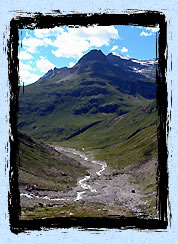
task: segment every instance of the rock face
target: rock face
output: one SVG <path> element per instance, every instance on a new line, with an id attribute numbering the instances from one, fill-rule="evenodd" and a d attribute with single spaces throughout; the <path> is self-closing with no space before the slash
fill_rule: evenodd
<path id="1" fill-rule="evenodd" d="M 54 69 L 50 69 L 47 73 L 38 80 L 38 82 L 41 82 L 50 78 L 51 78 L 60 73 L 63 71 L 67 70 L 68 68 L 67 67 L 57 68 L 55 67 Z"/>

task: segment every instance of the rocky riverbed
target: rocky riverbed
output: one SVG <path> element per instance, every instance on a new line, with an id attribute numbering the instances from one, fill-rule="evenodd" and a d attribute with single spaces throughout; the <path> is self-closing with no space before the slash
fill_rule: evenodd
<path id="1" fill-rule="evenodd" d="M 73 210 L 72 215 L 76 213 L 81 212 L 84 206 L 92 206 L 92 214 L 98 216 L 98 212 L 102 216 L 141 216 L 146 213 L 142 210 L 147 203 L 143 198 L 143 194 L 140 190 L 139 184 L 134 183 L 134 177 L 128 173 L 130 169 L 120 172 L 115 172 L 104 162 L 95 160 L 91 152 L 86 152 L 84 148 L 80 151 L 70 148 L 55 146 L 50 145 L 56 150 L 80 162 L 83 166 L 88 168 L 88 173 L 83 177 L 78 179 L 77 185 L 71 190 L 63 192 L 61 191 L 39 190 L 35 189 L 35 187 L 29 190 L 24 187 L 20 187 L 21 197 L 21 206 L 28 211 L 30 207 L 44 208 L 59 207 L 57 211 L 59 216 L 71 216 L 71 206 Z M 22 216 L 24 215 L 24 211 L 22 211 Z M 68 210 L 64 209 L 69 206 Z M 147 215 L 148 218 L 152 216 Z"/>

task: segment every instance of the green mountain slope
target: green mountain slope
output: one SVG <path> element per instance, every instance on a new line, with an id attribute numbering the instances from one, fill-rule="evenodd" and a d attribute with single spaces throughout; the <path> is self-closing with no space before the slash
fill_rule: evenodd
<path id="1" fill-rule="evenodd" d="M 158 117 L 156 106 L 156 102 L 152 101 L 149 105 L 138 108 L 126 114 L 118 116 L 113 116 L 106 119 L 82 133 L 64 142 L 60 143 L 65 146 L 69 146 L 74 147 L 78 149 L 84 148 L 87 150 L 94 150 L 96 155 L 97 159 L 104 160 L 114 168 L 118 169 L 122 167 L 134 164 L 157 157 L 157 127 L 159 122 Z"/>
<path id="2" fill-rule="evenodd" d="M 83 176 L 86 172 L 86 168 L 82 167 L 80 163 L 58 152 L 52 148 L 47 145 L 36 140 L 30 137 L 23 133 L 19 132 L 19 138 L 20 142 L 19 147 L 20 162 L 19 171 L 19 183 L 20 187 L 25 187 L 29 189 L 35 188 L 39 190 L 54 190 L 63 191 L 71 189 L 77 182 L 77 178 Z"/>
<path id="3" fill-rule="evenodd" d="M 155 98 L 156 85 L 151 77 L 151 80 L 130 68 L 128 69 L 119 68 L 111 63 L 104 54 L 100 51 L 93 50 L 86 55 L 84 55 L 74 67 L 70 69 L 66 68 L 50 78 L 45 79 L 41 79 L 37 82 L 31 85 L 25 87 L 25 92 L 20 91 L 19 104 L 19 121 L 18 126 L 31 136 L 47 141 L 63 141 L 72 137 L 76 134 L 100 122 L 109 120 L 110 119 L 129 112 L 141 106 L 145 106 L 149 104 L 151 99 Z M 130 61 L 133 65 L 135 63 Z"/>

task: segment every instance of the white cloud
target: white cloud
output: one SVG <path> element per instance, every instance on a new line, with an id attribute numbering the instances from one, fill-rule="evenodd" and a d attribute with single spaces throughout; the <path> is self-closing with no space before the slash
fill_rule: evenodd
<path id="1" fill-rule="evenodd" d="M 42 39 L 43 41 L 45 46 L 50 45 L 52 45 L 53 47 L 54 43 L 50 38 L 44 38 Z"/>
<path id="2" fill-rule="evenodd" d="M 122 53 L 127 52 L 128 52 L 128 49 L 125 47 L 124 46 L 121 50 Z"/>
<path id="3" fill-rule="evenodd" d="M 137 28 L 144 30 L 140 33 L 140 36 L 150 36 L 154 34 L 154 33 L 159 31 L 160 29 L 158 24 L 157 26 L 153 27 L 144 27 L 138 26 Z"/>
<path id="4" fill-rule="evenodd" d="M 22 45 L 25 46 L 27 52 L 34 53 L 36 51 L 37 47 L 42 46 L 45 44 L 44 40 L 36 39 L 38 38 L 34 38 L 30 37 L 32 38 L 27 38 L 25 37 L 22 41 Z"/>
<path id="5" fill-rule="evenodd" d="M 116 45 L 114 45 L 111 50 L 112 51 L 116 50 L 117 48 L 118 50 L 118 46 Z"/>
<path id="6" fill-rule="evenodd" d="M 22 85 L 24 81 L 25 86 L 26 85 L 33 83 L 39 79 L 40 77 L 40 76 L 33 73 L 33 69 L 30 65 L 26 64 L 24 64 L 24 63 L 20 61 L 19 64 L 19 73 L 21 85 Z"/>
<path id="7" fill-rule="evenodd" d="M 64 30 L 62 27 L 53 27 L 55 28 L 47 29 L 35 29 L 34 33 L 37 38 L 43 38 L 53 36 L 57 36 L 65 31 Z"/>
<path id="8" fill-rule="evenodd" d="M 90 42 L 90 46 L 93 46 L 100 47 L 104 45 L 108 45 L 111 38 L 116 39 L 120 38 L 119 37 L 118 30 L 113 26 L 98 26 L 94 25 L 94 26 L 78 28 L 68 28 L 68 33 L 72 35 L 76 36 L 82 39 L 87 40 Z"/>
<path id="9" fill-rule="evenodd" d="M 152 33 L 150 33 L 143 31 L 140 33 L 140 36 L 150 36 L 154 34 Z"/>
<path id="10" fill-rule="evenodd" d="M 20 77 L 21 86 L 22 85 L 24 81 L 24 85 L 26 85 L 34 83 L 36 81 L 40 78 L 40 76 L 30 72 L 28 70 L 24 70 L 19 73 Z"/>
<path id="11" fill-rule="evenodd" d="M 155 26 L 157 27 L 145 27 L 145 29 L 150 31 L 153 32 L 158 32 L 160 30 L 159 26 Z"/>
<path id="12" fill-rule="evenodd" d="M 57 57 L 64 57 L 69 58 L 71 57 L 76 58 L 80 58 L 83 54 L 83 52 L 89 49 L 89 42 L 85 40 L 79 38 L 79 36 L 70 34 L 66 32 L 61 35 L 57 37 L 57 38 L 54 42 L 54 46 L 57 47 L 57 50 L 52 50 L 52 53 Z"/>
<path id="13" fill-rule="evenodd" d="M 34 57 L 30 54 L 24 51 L 20 51 L 20 53 L 18 55 L 19 59 L 22 60 L 33 59 Z"/>
<path id="14" fill-rule="evenodd" d="M 19 61 L 19 70 L 33 70 L 33 69 L 30 65 L 26 64 L 22 63 L 24 62 Z"/>
<path id="15" fill-rule="evenodd" d="M 153 32 L 158 32 L 160 30 L 159 25 L 158 25 L 154 27 L 150 27 L 138 26 L 132 26 L 134 27 L 145 30 Z"/>
<path id="16" fill-rule="evenodd" d="M 54 68 L 56 66 L 44 57 L 42 56 L 40 56 L 40 59 L 36 62 L 36 66 L 39 70 L 41 72 L 47 72 L 49 70 Z"/>
<path id="17" fill-rule="evenodd" d="M 83 56 L 84 52 L 94 47 L 100 47 L 104 45 L 108 46 L 111 39 L 119 39 L 118 30 L 113 26 L 98 26 L 94 25 L 94 26 L 75 28 L 70 28 L 68 27 L 65 29 L 61 27 L 56 27 L 52 29 L 35 29 L 34 32 L 35 37 L 31 37 L 27 36 L 22 40 L 22 44 L 25 48 L 27 52 L 34 53 L 39 46 L 52 46 L 56 48 L 51 51 L 57 57 L 75 58 L 79 58 Z"/>
<path id="18" fill-rule="evenodd" d="M 70 68 L 74 66 L 76 63 L 72 62 L 69 62 L 69 66 Z"/>
<path id="19" fill-rule="evenodd" d="M 100 47 L 104 45 L 109 45 L 110 40 L 111 38 L 115 39 L 119 39 L 119 35 L 117 29 L 113 26 L 89 26 L 91 27 L 71 28 L 67 28 L 67 32 L 64 32 L 57 36 L 56 40 L 54 41 L 53 45 L 59 49 L 55 50 L 52 50 L 52 52 L 55 56 L 60 57 L 64 57 L 68 58 L 71 57 L 75 58 L 79 58 L 83 55 L 85 51 L 92 47 Z"/>

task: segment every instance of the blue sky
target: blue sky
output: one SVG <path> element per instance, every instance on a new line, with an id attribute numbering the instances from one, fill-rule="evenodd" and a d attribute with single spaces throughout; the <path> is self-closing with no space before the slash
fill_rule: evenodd
<path id="1" fill-rule="evenodd" d="M 61 26 L 50 29 L 36 29 L 32 30 L 28 29 L 23 29 L 19 30 L 19 51 L 18 55 L 19 59 L 19 70 L 21 85 L 23 81 L 26 86 L 36 81 L 50 69 L 64 67 L 64 66 L 71 67 L 86 53 L 93 49 L 100 49 L 106 55 L 111 52 L 132 58 L 144 60 L 149 60 L 156 57 L 156 34 L 159 30 L 159 27 L 120 26 L 119 25 L 111 26 L 98 26 L 94 25 L 89 27 L 75 27 Z"/>

